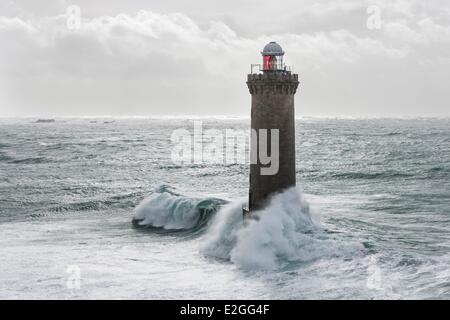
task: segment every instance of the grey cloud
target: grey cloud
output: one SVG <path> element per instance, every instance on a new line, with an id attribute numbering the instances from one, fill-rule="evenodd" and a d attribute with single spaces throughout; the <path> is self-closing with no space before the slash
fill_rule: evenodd
<path id="1" fill-rule="evenodd" d="M 302 81 L 298 97 L 298 115 L 347 116 L 394 116 L 409 115 L 450 116 L 447 106 L 449 95 L 445 86 L 449 80 L 450 29 L 446 12 L 429 5 L 425 8 L 419 3 L 375 1 L 382 9 L 384 23 L 381 30 L 368 30 L 365 25 L 366 6 L 357 1 L 345 0 L 318 5 L 309 0 L 300 6 L 297 1 L 288 1 L 285 7 L 296 9 L 283 11 L 281 6 L 256 7 L 254 16 L 242 11 L 253 9 L 252 1 L 242 5 L 242 10 L 195 0 L 190 6 L 173 2 L 152 2 L 159 11 L 145 10 L 126 12 L 122 2 L 111 1 L 110 14 L 94 15 L 101 11 L 102 2 L 73 1 L 82 6 L 83 18 L 81 30 L 67 30 L 64 13 L 65 1 L 39 9 L 25 1 L 16 2 L 0 19 L 0 40 L 3 46 L 0 56 L 0 116 L 49 115 L 80 115 L 249 114 L 249 96 L 244 82 L 250 63 L 259 63 L 261 47 L 269 40 L 277 40 L 285 48 L 287 62 L 294 65 Z M 139 1 L 130 1 L 128 11 L 145 5 Z M 267 18 L 268 11 L 274 15 Z"/>

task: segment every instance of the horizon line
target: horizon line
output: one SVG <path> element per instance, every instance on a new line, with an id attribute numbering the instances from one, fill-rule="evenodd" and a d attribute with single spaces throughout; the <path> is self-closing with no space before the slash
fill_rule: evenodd
<path id="1" fill-rule="evenodd" d="M 63 116 L 36 115 L 24 116 L 0 116 L 0 119 L 103 119 L 107 118 L 112 119 L 234 119 L 250 119 L 250 115 L 193 115 L 185 114 L 183 115 L 154 115 L 152 116 L 146 115 L 83 115 L 73 116 L 69 115 Z M 295 119 L 349 119 L 347 120 L 356 119 L 450 119 L 450 116 L 416 116 L 407 115 L 399 116 L 346 116 L 342 115 L 338 116 L 327 116 L 319 115 L 311 116 L 305 115 L 303 116 L 296 116 Z"/>

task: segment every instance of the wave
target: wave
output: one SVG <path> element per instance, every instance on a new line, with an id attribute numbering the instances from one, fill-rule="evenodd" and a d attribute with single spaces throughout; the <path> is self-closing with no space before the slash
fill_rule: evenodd
<path id="1" fill-rule="evenodd" d="M 35 157 L 33 158 L 16 159 L 9 161 L 9 163 L 14 164 L 35 164 L 48 163 L 53 161 L 43 157 Z"/>
<path id="2" fill-rule="evenodd" d="M 9 161 L 13 159 L 13 158 L 9 156 L 4 153 L 0 152 L 0 161 Z"/>
<path id="3" fill-rule="evenodd" d="M 116 209 L 128 209 L 133 207 L 137 198 L 141 196 L 141 193 L 135 192 L 133 193 L 120 194 L 109 197 L 105 199 L 96 199 L 84 201 L 65 203 L 49 207 L 45 206 L 45 211 L 42 213 L 34 213 L 30 214 L 30 217 L 35 218 L 40 218 L 54 215 L 55 214 L 66 214 L 64 213 L 72 214 L 75 212 L 98 211 Z M 66 187 L 61 189 L 62 190 L 71 192 L 76 193 L 79 187 Z"/>
<path id="4" fill-rule="evenodd" d="M 450 172 L 450 166 L 433 166 L 435 167 L 431 167 L 428 171 L 430 173 L 442 173 L 442 172 L 446 173 Z"/>
<path id="5" fill-rule="evenodd" d="M 218 198 L 206 198 L 202 199 L 186 197 L 176 193 L 167 186 L 160 186 L 155 189 L 152 194 L 145 199 L 134 209 L 132 222 L 134 226 L 155 229 L 170 231 L 187 231 L 191 233 L 196 233 L 203 230 L 214 215 L 226 201 Z"/>
<path id="6" fill-rule="evenodd" d="M 230 261 L 241 268 L 250 270 L 261 269 L 275 269 L 293 262 L 304 263 L 327 257 L 352 257 L 357 252 L 365 251 L 363 244 L 344 239 L 338 235 L 327 233 L 320 225 L 316 216 L 312 213 L 309 205 L 304 198 L 300 190 L 294 187 L 274 196 L 266 208 L 253 213 L 258 216 L 258 220 L 249 219 L 244 225 L 242 217 L 242 208 L 243 200 L 229 204 L 220 210 L 204 244 L 201 249 L 202 253 L 207 256 Z"/>
<path id="7" fill-rule="evenodd" d="M 84 201 L 86 202 L 81 202 L 69 203 L 62 205 L 50 208 L 49 211 L 52 212 L 63 212 L 70 211 L 68 212 L 77 211 L 96 211 L 101 209 L 103 204 L 99 201 Z"/>
<path id="8" fill-rule="evenodd" d="M 394 178 L 399 178 L 410 177 L 414 174 L 400 172 L 396 171 L 386 171 L 384 172 L 345 172 L 332 174 L 331 177 L 345 179 L 373 179 Z"/>
<path id="9" fill-rule="evenodd" d="M 243 220 L 242 209 L 245 199 L 229 202 L 215 198 L 200 199 L 183 196 L 172 191 L 166 186 L 158 188 L 135 208 L 133 215 L 133 222 L 134 226 L 161 232 L 182 232 L 183 234 L 196 235 L 201 231 L 206 231 L 200 250 L 204 256 L 232 262 L 240 268 L 248 270 L 256 270 L 275 269 L 295 263 L 307 263 L 318 259 L 338 257 L 351 258 L 358 252 L 365 251 L 364 245 L 345 238 L 340 234 L 330 233 L 323 229 L 314 213 L 298 188 L 294 187 L 274 196 L 266 208 L 253 213 L 257 219 Z"/>

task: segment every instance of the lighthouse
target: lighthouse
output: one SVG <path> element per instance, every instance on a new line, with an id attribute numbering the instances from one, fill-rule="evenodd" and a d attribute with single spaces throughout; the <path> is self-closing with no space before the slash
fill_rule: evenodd
<path id="1" fill-rule="evenodd" d="M 244 217 L 252 216 L 252 212 L 264 208 L 271 196 L 288 188 L 296 185 L 295 152 L 295 121 L 294 98 L 299 82 L 297 74 L 293 74 L 290 69 L 284 64 L 283 59 L 285 53 L 279 44 L 273 41 L 265 46 L 262 52 L 262 64 L 252 64 L 250 73 L 247 78 L 247 83 L 251 97 L 251 137 L 250 156 L 251 160 L 250 167 L 250 182 L 248 207 L 244 208 Z M 271 162 L 277 161 L 277 163 L 268 163 L 265 153 L 270 156 Z"/>

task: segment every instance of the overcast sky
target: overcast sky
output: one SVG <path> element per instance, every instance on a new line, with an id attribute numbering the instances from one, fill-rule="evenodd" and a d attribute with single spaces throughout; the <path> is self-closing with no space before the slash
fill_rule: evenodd
<path id="1" fill-rule="evenodd" d="M 450 116 L 450 0 L 364 1 L 357 0 L 325 1 L 293 0 L 285 1 L 139 0 L 39 0 L 1 0 L 0 5 L 0 116 L 97 116 L 214 115 L 250 115 L 250 97 L 245 82 L 251 63 L 260 63 L 262 47 L 271 40 L 277 41 L 285 51 L 285 63 L 293 66 L 301 81 L 296 97 L 296 116 L 377 116 L 386 117 L 409 116 Z M 80 29 L 69 28 L 67 22 L 70 16 L 65 12 L 70 5 L 77 5 L 81 10 Z M 367 20 L 373 23 L 373 11 L 367 12 L 368 7 L 375 5 L 380 9 L 381 28 L 367 28 Z"/>

